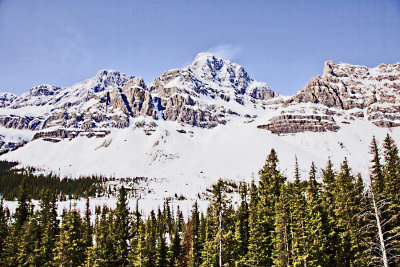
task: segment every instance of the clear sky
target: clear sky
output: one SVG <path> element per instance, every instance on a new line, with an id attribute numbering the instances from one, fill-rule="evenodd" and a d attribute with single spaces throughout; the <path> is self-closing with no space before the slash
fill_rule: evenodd
<path id="1" fill-rule="evenodd" d="M 394 0 L 343 0 L 330 1 L 320 0 L 291 1 L 279 0 L 248 1 L 230 0 L 173 1 L 83 0 L 78 1 L 0 0 L 0 90 L 21 94 L 36 85 L 44 83 L 61 86 L 68 86 L 93 76 L 101 69 L 113 69 L 144 78 L 146 82 L 150 82 L 164 71 L 185 66 L 200 52 L 210 51 L 242 65 L 253 79 L 266 82 L 276 91 L 284 95 L 291 95 L 303 87 L 311 77 L 322 74 L 323 62 L 327 60 L 374 67 L 382 63 L 400 62 L 400 0 Z"/>

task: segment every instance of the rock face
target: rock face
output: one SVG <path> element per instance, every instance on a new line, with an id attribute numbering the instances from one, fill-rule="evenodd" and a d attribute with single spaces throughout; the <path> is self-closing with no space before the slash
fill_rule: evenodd
<path id="1" fill-rule="evenodd" d="M 400 64 L 382 64 L 375 68 L 368 68 L 364 66 L 357 66 L 341 63 L 336 64 L 330 61 L 324 63 L 323 75 L 312 78 L 305 87 L 292 97 L 283 103 L 282 110 L 282 115 L 271 118 L 268 124 L 261 126 L 262 128 L 269 129 L 274 133 L 280 134 L 285 133 L 294 133 L 306 131 L 320 131 L 323 129 L 330 131 L 336 131 L 340 128 L 336 123 L 334 117 L 342 117 L 339 119 L 346 123 L 357 118 L 362 118 L 370 121 L 376 125 L 382 127 L 393 127 L 400 126 Z M 330 122 L 329 126 L 326 125 L 326 120 L 314 120 L 315 117 L 326 117 L 327 113 Z M 296 120 L 288 119 L 289 113 L 296 113 L 297 110 Z M 312 118 L 308 115 L 302 115 L 303 112 L 307 113 L 316 114 Z M 310 128 L 310 123 L 315 126 Z"/>
<path id="2" fill-rule="evenodd" d="M 227 113 L 224 102 L 227 104 L 234 102 L 240 105 L 245 105 L 245 102 L 255 102 L 259 100 L 268 100 L 278 95 L 270 89 L 266 83 L 257 82 L 250 78 L 244 68 L 238 65 L 214 56 L 208 53 L 200 53 L 196 57 L 191 65 L 185 68 L 172 70 L 166 72 L 154 80 L 150 86 L 150 91 L 155 97 L 157 104 L 157 108 L 162 111 L 163 120 L 175 120 L 187 124 L 200 127 L 211 128 L 219 124 L 224 124 L 227 122 L 225 118 Z M 219 103 L 219 105 L 210 105 L 210 101 Z"/>
<path id="3" fill-rule="evenodd" d="M 201 53 L 196 56 L 191 65 L 181 69 L 168 70 L 148 85 L 141 78 L 108 70 L 102 70 L 92 78 L 69 87 L 60 87 L 49 85 L 39 85 L 20 96 L 7 93 L 0 93 L 0 127 L 31 132 L 34 138 L 54 142 L 67 138 L 73 138 L 77 136 L 100 137 L 107 135 L 111 128 L 137 127 L 145 130 L 149 136 L 160 120 L 175 121 L 181 126 L 212 128 L 222 124 L 227 124 L 233 117 L 243 118 L 247 124 L 264 113 L 266 117 L 266 123 L 257 127 L 268 130 L 275 134 L 291 134 L 310 131 L 315 132 L 338 131 L 342 123 L 349 123 L 356 119 L 368 120 L 380 127 L 393 127 L 400 126 L 400 64 L 382 64 L 374 69 L 329 61 L 324 64 L 323 75 L 312 78 L 303 89 L 293 96 L 285 100 L 276 93 L 265 83 L 252 80 L 242 66 L 206 53 Z M 29 139 L 4 141 L 8 138 L 2 138 L 1 147 L 14 148 Z"/>
<path id="4" fill-rule="evenodd" d="M 248 103 L 252 105 L 265 105 L 264 101 L 277 96 L 266 83 L 258 82 L 251 79 L 243 67 L 207 53 L 201 53 L 196 57 L 191 65 L 182 69 L 178 69 L 167 71 L 148 85 L 140 78 L 120 73 L 116 71 L 102 70 L 95 77 L 66 88 L 49 85 L 41 85 L 34 87 L 28 92 L 20 96 L 7 93 L 0 94 L 0 127 L 36 131 L 34 139 L 42 138 L 51 141 L 97 132 L 108 133 L 103 129 L 116 128 L 125 128 L 131 126 L 131 118 L 146 117 L 155 120 L 176 121 L 180 123 L 197 127 L 210 128 L 227 123 L 227 117 L 241 115 L 237 112 L 232 111 L 235 107 L 244 106 Z"/>
<path id="5" fill-rule="evenodd" d="M 258 126 L 258 128 L 262 129 L 266 129 L 277 135 L 283 134 L 303 132 L 311 131 L 312 132 L 318 132 L 337 131 L 340 127 L 336 125 L 336 124 L 332 116 L 308 115 L 285 115 L 274 117 L 271 119 L 269 124 L 265 125 Z"/>
<path id="6" fill-rule="evenodd" d="M 17 97 L 17 95 L 10 93 L 4 93 L 0 92 L 0 108 L 3 108 L 9 106 Z"/>

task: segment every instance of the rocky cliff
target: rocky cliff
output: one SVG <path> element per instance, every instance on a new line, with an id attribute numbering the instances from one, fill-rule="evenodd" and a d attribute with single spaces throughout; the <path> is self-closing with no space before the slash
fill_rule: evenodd
<path id="1" fill-rule="evenodd" d="M 200 53 L 188 67 L 171 70 L 164 73 L 150 84 L 145 84 L 143 79 L 115 71 L 102 70 L 94 77 L 70 87 L 61 87 L 49 85 L 43 85 L 35 86 L 26 93 L 20 96 L 7 93 L 0 94 L 0 126 L 6 128 L 35 131 L 35 138 L 51 139 L 68 138 L 92 132 L 108 133 L 104 129 L 129 127 L 132 123 L 131 119 L 140 117 L 149 118 L 155 121 L 159 120 L 176 121 L 185 125 L 206 128 L 212 128 L 220 124 L 226 124 L 230 116 L 245 116 L 242 108 L 249 104 L 253 106 L 264 105 L 266 101 L 277 96 L 266 83 L 254 81 L 249 76 L 242 66 L 220 58 L 208 53 Z"/>
<path id="2" fill-rule="evenodd" d="M 324 66 L 323 75 L 312 78 L 300 91 L 282 104 L 281 115 L 271 118 L 267 124 L 259 127 L 270 130 L 274 133 L 280 134 L 310 131 L 337 131 L 340 127 L 340 123 L 349 123 L 357 118 L 370 121 L 379 127 L 396 127 L 400 125 L 400 64 L 382 64 L 375 68 L 368 68 L 364 66 L 357 66 L 341 63 L 336 64 L 331 61 L 327 61 Z"/>
<path id="3" fill-rule="evenodd" d="M 322 76 L 313 77 L 298 93 L 284 100 L 265 83 L 253 80 L 242 66 L 217 57 L 209 53 L 199 53 L 191 64 L 185 68 L 169 70 L 147 84 L 140 78 L 114 71 L 102 70 L 92 78 L 69 87 L 46 85 L 35 86 L 20 97 L 10 93 L 0 93 L 0 127 L 30 132 L 24 138 L 9 140 L 0 133 L 0 150 L 5 151 L 17 147 L 33 138 L 57 142 L 64 138 L 73 138 L 79 135 L 102 137 L 108 134 L 112 128 L 126 128 L 131 126 L 146 129 L 146 134 L 151 134 L 151 129 L 157 126 L 157 121 L 176 121 L 178 125 L 190 127 L 211 128 L 229 123 L 232 118 L 243 118 L 243 122 L 250 123 L 259 116 L 264 119 L 265 124 L 258 124 L 258 128 L 268 130 L 276 135 L 304 132 L 315 132 L 338 131 L 343 124 L 348 124 L 357 119 L 366 120 L 380 127 L 400 127 L 400 64 L 382 64 L 375 68 L 370 68 L 329 61 L 325 63 Z"/>

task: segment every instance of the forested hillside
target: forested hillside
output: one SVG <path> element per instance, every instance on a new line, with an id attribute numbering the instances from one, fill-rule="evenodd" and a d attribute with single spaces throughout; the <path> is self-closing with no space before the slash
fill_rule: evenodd
<path id="1" fill-rule="evenodd" d="M 175 212 L 167 202 L 156 211 L 152 210 L 147 217 L 142 216 L 140 206 L 131 212 L 127 207 L 128 193 L 124 186 L 120 189 L 116 208 L 96 207 L 94 222 L 90 220 L 89 200 L 83 213 L 73 207 L 64 211 L 60 221 L 56 211 L 58 191 L 50 190 L 42 191 L 39 210 L 33 211 L 29 189 L 24 182 L 19 186 L 17 210 L 11 215 L 2 203 L 0 211 L 0 265 L 9 266 L 25 265 L 40 266 L 242 266 L 399 266 L 400 259 L 400 162 L 398 149 L 393 139 L 388 135 L 381 145 L 373 138 L 370 148 L 371 167 L 370 172 L 370 183 L 365 184 L 361 176 L 353 173 L 345 158 L 338 172 L 329 160 L 321 173 L 313 164 L 309 167 L 309 177 L 300 177 L 297 163 L 294 177 L 285 177 L 279 168 L 278 156 L 273 148 L 267 157 L 265 164 L 259 172 L 259 179 L 250 183 L 233 184 L 220 180 L 209 189 L 210 203 L 206 212 L 201 212 L 195 202 L 190 217 L 184 218 L 179 208 Z M 241 203 L 235 207 L 232 200 L 233 193 L 240 193 Z"/>
<path id="2" fill-rule="evenodd" d="M 30 198 L 35 199 L 39 199 L 43 191 L 50 191 L 57 195 L 57 198 L 61 200 L 68 198 L 81 198 L 87 196 L 99 196 L 106 192 L 105 188 L 105 184 L 109 179 L 101 176 L 81 177 L 75 179 L 69 178 L 62 178 L 53 174 L 46 175 L 40 174 L 38 176 L 36 168 L 21 168 L 13 169 L 19 164 L 15 162 L 0 161 L 0 195 L 6 200 L 14 200 L 18 194 L 18 189 L 23 182 L 28 189 Z"/>

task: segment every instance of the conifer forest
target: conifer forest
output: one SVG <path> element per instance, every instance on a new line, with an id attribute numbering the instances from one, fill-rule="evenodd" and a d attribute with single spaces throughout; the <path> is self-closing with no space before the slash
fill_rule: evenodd
<path id="1" fill-rule="evenodd" d="M 175 211 L 167 200 L 158 210 L 145 211 L 148 216 L 142 215 L 141 207 L 136 204 L 136 210 L 128 209 L 129 189 L 122 186 L 118 192 L 116 209 L 97 207 L 92 215 L 89 207 L 89 196 L 98 191 L 98 179 L 82 180 L 78 188 L 77 195 L 87 197 L 86 209 L 82 211 L 72 207 L 57 215 L 57 202 L 63 190 L 68 190 L 69 185 L 62 185 L 55 181 L 54 187 L 41 186 L 39 190 L 34 188 L 27 178 L 15 185 L 3 182 L 0 189 L 2 194 L 0 209 L 0 266 L 234 266 L 400 266 L 400 157 L 398 147 L 388 134 L 384 140 L 373 139 L 370 145 L 370 176 L 366 177 L 353 173 L 346 159 L 338 166 L 334 166 L 329 159 L 321 173 L 314 165 L 300 167 L 309 169 L 308 177 L 301 177 L 296 158 L 294 177 L 287 177 L 279 170 L 279 160 L 274 148 L 268 153 L 264 166 L 260 169 L 258 179 L 251 182 L 231 183 L 221 179 L 205 192 L 209 197 L 209 205 L 206 211 L 201 211 L 196 201 L 193 205 L 190 216 L 185 217 L 178 207 Z M 15 211 L 11 213 L 3 202 L 6 193 L 7 199 L 14 198 L 19 202 Z M 10 167 L 2 162 L 0 181 L 10 181 L 4 178 L 4 170 Z M 32 198 L 39 199 L 39 209 L 33 209 Z M 233 193 L 241 198 L 237 205 L 232 202 Z"/>

